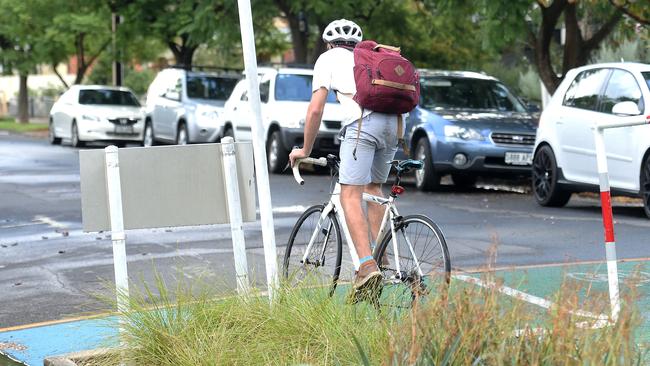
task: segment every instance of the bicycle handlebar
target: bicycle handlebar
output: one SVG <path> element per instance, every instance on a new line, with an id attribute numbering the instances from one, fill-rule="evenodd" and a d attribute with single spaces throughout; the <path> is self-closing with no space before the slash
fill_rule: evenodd
<path id="1" fill-rule="evenodd" d="M 308 158 L 297 159 L 292 169 L 294 177 L 297 183 L 304 186 L 304 180 L 301 176 L 299 170 L 299 166 L 303 163 L 321 166 L 327 166 L 327 158 L 323 157 L 317 159 L 308 157 Z"/>

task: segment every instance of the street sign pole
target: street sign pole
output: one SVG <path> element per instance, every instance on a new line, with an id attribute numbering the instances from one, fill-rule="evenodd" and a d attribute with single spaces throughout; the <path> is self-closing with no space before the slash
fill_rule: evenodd
<path id="1" fill-rule="evenodd" d="M 248 83 L 248 99 L 253 112 L 252 133 L 258 197 L 266 267 L 266 276 L 270 301 L 273 302 L 274 290 L 278 286 L 277 267 L 277 257 L 269 180 L 265 147 L 264 129 L 262 124 L 255 44 L 250 0 L 238 0 L 238 4 L 245 70 Z"/>

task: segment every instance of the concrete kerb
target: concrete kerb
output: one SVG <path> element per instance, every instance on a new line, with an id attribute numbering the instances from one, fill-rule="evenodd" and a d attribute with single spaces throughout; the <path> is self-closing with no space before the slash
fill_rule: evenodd
<path id="1" fill-rule="evenodd" d="M 82 364 L 95 359 L 106 357 L 112 357 L 119 352 L 119 350 L 107 348 L 101 348 L 99 349 L 76 352 L 67 354 L 48 357 L 44 359 L 44 366 L 78 366 L 80 361 Z"/>

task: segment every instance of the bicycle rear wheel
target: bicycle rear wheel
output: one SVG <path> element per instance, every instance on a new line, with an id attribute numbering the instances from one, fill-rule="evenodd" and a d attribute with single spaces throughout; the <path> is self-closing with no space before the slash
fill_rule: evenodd
<path id="1" fill-rule="evenodd" d="M 375 252 L 375 257 L 384 277 L 384 285 L 378 304 L 383 307 L 410 308 L 416 298 L 425 299 L 441 288 L 445 290 L 451 276 L 451 265 L 447 245 L 443 234 L 439 227 L 428 217 L 421 215 L 411 215 L 405 217 L 397 223 L 395 230 L 399 257 L 399 273 L 395 261 L 395 254 L 391 232 L 384 238 Z"/>
<path id="2" fill-rule="evenodd" d="M 294 226 L 289 237 L 283 261 L 283 275 L 286 281 L 293 287 L 302 285 L 307 287 L 318 286 L 330 286 L 330 297 L 334 292 L 341 269 L 342 253 L 342 247 L 341 230 L 335 214 L 331 212 L 323 219 L 322 214 L 324 205 L 317 205 L 309 208 L 302 214 Z M 312 244 L 307 255 L 305 255 L 311 239 Z"/>

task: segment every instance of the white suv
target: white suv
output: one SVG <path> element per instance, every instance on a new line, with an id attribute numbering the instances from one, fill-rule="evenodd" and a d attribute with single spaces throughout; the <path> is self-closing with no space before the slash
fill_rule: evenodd
<path id="1" fill-rule="evenodd" d="M 610 63 L 585 66 L 569 71 L 541 116 L 535 142 L 532 179 L 535 200 L 542 206 L 564 206 L 569 200 L 572 192 L 583 191 L 598 191 L 599 179 L 596 160 L 593 125 L 621 122 L 650 116 L 650 65 L 635 63 Z M 641 126 L 606 129 L 604 133 L 610 184 L 613 193 L 643 197 L 645 214 L 650 218 L 650 124 Z"/>
<path id="2" fill-rule="evenodd" d="M 284 68 L 260 67 L 259 72 L 261 107 L 269 170 L 275 173 L 282 172 L 287 163 L 290 150 L 295 146 L 303 145 L 303 134 L 306 112 L 312 93 L 312 83 L 313 69 L 282 67 Z M 253 117 L 248 101 L 246 80 L 242 80 L 236 86 L 226 104 L 223 118 L 225 135 L 232 135 L 238 141 L 252 140 L 251 124 Z M 338 136 L 344 116 L 344 112 L 341 106 L 336 100 L 334 93 L 330 91 L 324 111 L 321 126 L 314 145 L 313 156 L 330 153 L 338 154 L 339 144 Z"/>
<path id="3" fill-rule="evenodd" d="M 241 75 L 230 73 L 198 72 L 177 68 L 170 68 L 160 71 L 149 87 L 146 100 L 146 115 L 144 139 L 144 146 L 150 146 L 158 142 L 178 144 L 217 142 L 223 135 L 224 131 L 219 116 L 223 111 L 224 104 Z"/>

